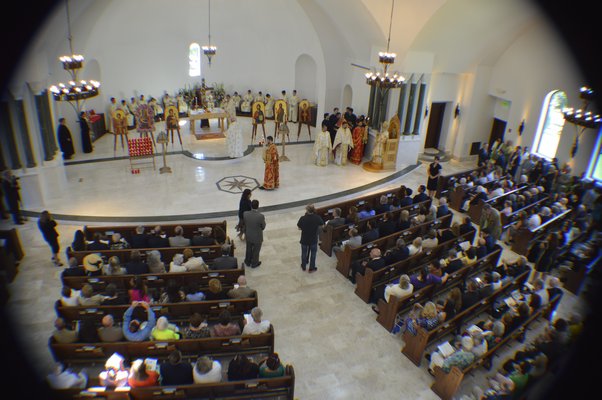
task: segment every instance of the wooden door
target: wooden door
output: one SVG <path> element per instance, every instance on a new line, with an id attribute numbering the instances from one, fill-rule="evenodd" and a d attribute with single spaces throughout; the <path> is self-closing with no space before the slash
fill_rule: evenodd
<path id="1" fill-rule="evenodd" d="M 424 148 L 433 148 L 437 149 L 438 147 L 441 134 L 441 130 L 443 123 L 443 118 L 445 113 L 445 109 L 446 103 L 442 102 L 431 103 L 429 116 L 429 120 L 425 142 Z"/>
<path id="2" fill-rule="evenodd" d="M 495 140 L 499 138 L 503 143 L 504 141 L 504 136 L 506 128 L 507 122 L 496 118 L 495 119 L 494 117 L 489 140 L 489 148 L 491 148 L 491 146 L 494 142 Z"/>

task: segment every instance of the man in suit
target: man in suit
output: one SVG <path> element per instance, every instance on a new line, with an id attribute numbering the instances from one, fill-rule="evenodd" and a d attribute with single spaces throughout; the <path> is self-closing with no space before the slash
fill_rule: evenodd
<path id="1" fill-rule="evenodd" d="M 211 264 L 209 264 L 209 269 L 213 270 L 238 269 L 238 263 L 237 258 L 229 254 L 230 250 L 229 246 L 222 246 L 222 256 L 215 258 Z"/>
<path id="2" fill-rule="evenodd" d="M 315 207 L 311 204 L 306 206 L 306 212 L 304 216 L 300 217 L 297 224 L 299 230 L 301 230 L 301 238 L 300 240 L 302 253 L 301 262 L 301 269 L 305 272 L 307 263 L 309 262 L 309 273 L 313 272 L 317 270 L 315 262 L 318 244 L 318 231 L 324 224 L 324 223 L 321 217 L 315 213 Z"/>
<path id="3" fill-rule="evenodd" d="M 333 218 L 327 221 L 326 222 L 324 227 L 325 229 L 327 225 L 332 227 L 334 228 L 338 226 L 341 226 L 345 224 L 345 218 L 341 217 L 342 212 L 340 208 L 335 208 L 332 210 Z"/>
<path id="4" fill-rule="evenodd" d="M 161 248 L 170 247 L 169 243 L 169 239 L 163 234 L 160 226 L 156 226 L 153 230 L 148 238 L 147 244 L 149 248 Z"/>
<path id="5" fill-rule="evenodd" d="M 378 271 L 386 266 L 385 260 L 381 255 L 381 250 L 377 248 L 373 248 L 370 252 L 370 259 L 359 262 L 355 261 L 352 265 L 352 275 L 349 279 L 355 284 L 355 277 L 358 272 L 363 275 L 366 268 L 370 268 L 374 271 Z"/>
<path id="6" fill-rule="evenodd" d="M 237 287 L 235 284 L 235 287 L 227 292 L 228 297 L 235 299 L 255 297 L 256 291 L 248 287 L 246 278 L 244 275 L 240 275 L 237 280 Z"/>
<path id="7" fill-rule="evenodd" d="M 134 229 L 136 233 L 131 237 L 131 247 L 135 249 L 138 248 L 146 248 L 147 246 L 148 235 L 146 233 L 145 235 L 145 230 L 144 226 L 138 226 Z"/>
<path id="8" fill-rule="evenodd" d="M 397 228 L 396 222 L 393 218 L 393 214 L 390 212 L 386 212 L 383 216 L 383 220 L 378 225 L 379 237 L 383 238 L 382 237 L 390 235 L 396 232 Z"/>
<path id="9" fill-rule="evenodd" d="M 440 218 L 451 213 L 451 212 L 448 207 L 447 202 L 447 198 L 443 197 L 439 199 L 439 206 L 437 209 L 437 218 Z"/>
<path id="10" fill-rule="evenodd" d="M 413 200 L 413 204 L 416 204 L 425 201 L 429 199 L 429 196 L 425 193 L 426 191 L 426 186 L 424 185 L 420 185 L 418 189 L 418 194 L 415 195 L 412 200 Z"/>
<path id="11" fill-rule="evenodd" d="M 184 237 L 183 235 L 184 231 L 182 227 L 183 226 L 176 226 L 174 229 L 175 236 L 171 237 L 168 238 L 170 247 L 186 247 L 190 246 L 191 242 L 190 239 Z"/>
<path id="12" fill-rule="evenodd" d="M 245 261 L 244 259 L 243 266 L 254 268 L 259 267 L 261 263 L 259 260 L 259 255 L 263 240 L 263 231 L 266 225 L 265 216 L 258 211 L 259 204 L 258 200 L 253 200 L 251 204 L 252 210 L 244 212 L 243 217 L 245 226 L 246 248 Z"/>
<path id="13" fill-rule="evenodd" d="M 128 263 L 126 263 L 126 270 L 127 274 L 132 274 L 136 275 L 149 273 L 149 269 L 147 264 L 142 261 L 140 252 L 137 250 L 133 250 L 130 254 L 130 259 Z"/>
<path id="14" fill-rule="evenodd" d="M 215 239 L 211 237 L 212 229 L 211 227 L 203 227 L 198 229 L 200 235 L 196 234 L 192 237 L 192 246 L 211 246 L 216 244 Z"/>

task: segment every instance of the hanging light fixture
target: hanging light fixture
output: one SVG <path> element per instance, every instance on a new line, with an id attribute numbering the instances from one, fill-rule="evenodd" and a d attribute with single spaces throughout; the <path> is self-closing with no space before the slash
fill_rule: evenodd
<path id="1" fill-rule="evenodd" d="M 388 68 L 395 62 L 396 54 L 389 51 L 390 40 L 394 6 L 394 0 L 392 0 L 392 4 L 389 29 L 386 52 L 379 52 L 379 62 L 382 66 L 382 71 L 373 71 L 365 74 L 367 85 L 374 86 L 386 89 L 395 88 L 399 88 L 405 80 L 403 76 L 396 72 L 389 76 Z"/>
<path id="2" fill-rule="evenodd" d="M 211 66 L 211 62 L 212 58 L 216 53 L 217 49 L 217 47 L 211 45 L 211 8 L 210 3 L 211 5 L 211 0 L 208 0 L 208 39 L 209 44 L 205 46 L 202 46 L 203 53 L 207 56 L 209 66 Z"/>
<path id="3" fill-rule="evenodd" d="M 59 83 L 48 88 L 56 101 L 66 101 L 74 107 L 79 115 L 80 109 L 80 101 L 97 96 L 99 92 L 100 83 L 95 80 L 78 80 L 77 76 L 78 72 L 83 66 L 84 57 L 79 54 L 75 54 L 73 50 L 72 37 L 70 22 L 70 17 L 68 0 L 65 1 L 66 8 L 68 41 L 69 45 L 70 55 L 64 55 L 59 57 L 64 69 L 68 72 L 71 78 L 67 83 Z"/>
<path id="4" fill-rule="evenodd" d="M 572 158 L 576 155 L 579 145 L 579 140 L 586 129 L 591 129 L 598 130 L 602 125 L 602 117 L 598 114 L 588 110 L 588 108 L 594 99 L 594 90 L 585 86 L 580 88 L 580 97 L 583 101 L 583 107 L 576 110 L 571 107 L 562 110 L 565 121 L 572 123 L 575 127 L 576 133 L 572 148 L 570 153 Z"/>

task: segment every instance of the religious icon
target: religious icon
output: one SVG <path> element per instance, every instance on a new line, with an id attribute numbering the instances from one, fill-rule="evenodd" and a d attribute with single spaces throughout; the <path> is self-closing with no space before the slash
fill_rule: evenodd
<path id="1" fill-rule="evenodd" d="M 112 122 L 114 131 L 114 151 L 116 150 L 117 136 L 121 136 L 121 143 L 123 149 L 124 147 L 124 140 L 123 136 L 125 135 L 127 140 L 128 129 L 127 126 L 127 119 L 125 113 L 122 109 L 116 109 L 113 114 L 113 118 Z"/>
<path id="2" fill-rule="evenodd" d="M 149 105 L 145 103 L 140 103 L 136 111 L 138 123 L 137 130 L 142 138 L 150 134 L 154 144 L 154 137 L 153 133 L 155 129 L 154 124 L 154 112 L 153 108 Z"/>
<path id="3" fill-rule="evenodd" d="M 178 112 L 176 106 L 171 105 L 167 107 L 165 112 L 167 116 L 166 119 L 166 128 L 169 129 L 179 129 L 179 125 Z"/>
<path id="4" fill-rule="evenodd" d="M 265 137 L 265 104 L 262 102 L 254 102 L 252 108 L 253 112 L 252 113 L 252 143 L 256 137 L 257 129 L 257 125 L 261 125 L 264 137 Z"/>
<path id="5" fill-rule="evenodd" d="M 281 99 L 275 102 L 275 113 L 274 111 L 275 119 L 275 137 L 277 138 L 279 133 L 278 129 L 280 124 L 288 122 L 287 102 Z"/>
<path id="6" fill-rule="evenodd" d="M 297 142 L 299 139 L 302 125 L 305 124 L 307 125 L 309 137 L 311 141 L 311 133 L 310 128 L 311 118 L 310 105 L 308 100 L 304 99 L 299 104 L 299 118 L 298 131 Z"/>

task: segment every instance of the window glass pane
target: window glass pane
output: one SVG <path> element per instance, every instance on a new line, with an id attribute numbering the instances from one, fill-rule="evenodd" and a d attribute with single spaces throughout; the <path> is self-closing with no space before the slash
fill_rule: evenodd
<path id="1" fill-rule="evenodd" d="M 201 51 L 199 43 L 192 43 L 189 48 L 189 76 L 194 77 L 201 75 Z"/>
<path id="2" fill-rule="evenodd" d="M 555 157 L 565 120 L 562 111 L 567 106 L 567 98 L 565 93 L 561 91 L 555 91 L 548 96 L 544 102 L 543 108 L 545 111 L 545 115 L 543 123 L 540 127 L 541 131 L 535 136 L 538 138 L 535 147 L 535 153 L 540 156 L 551 159 Z"/>

